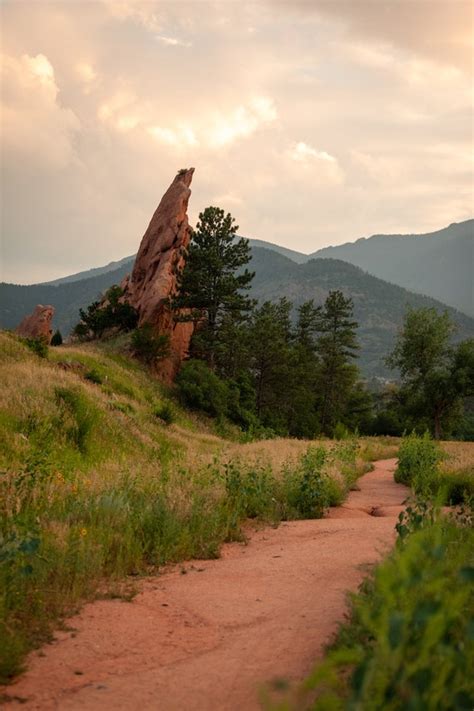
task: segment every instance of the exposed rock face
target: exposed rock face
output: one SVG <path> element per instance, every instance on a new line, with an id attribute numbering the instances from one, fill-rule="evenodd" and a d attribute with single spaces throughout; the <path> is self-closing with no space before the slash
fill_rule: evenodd
<path id="1" fill-rule="evenodd" d="M 37 305 L 33 313 L 25 317 L 15 331 L 21 336 L 27 338 L 44 338 L 49 345 L 52 335 L 52 329 L 51 324 L 55 311 L 54 307 L 50 305 L 45 306 L 41 305 Z"/>
<path id="2" fill-rule="evenodd" d="M 142 239 L 132 272 L 121 284 L 125 292 L 124 299 L 138 310 L 140 326 L 149 323 L 161 334 L 168 335 L 170 340 L 170 357 L 160 365 L 160 371 L 166 380 L 172 380 L 187 353 L 194 327 L 191 322 L 180 322 L 176 323 L 168 306 L 168 299 L 176 293 L 178 274 L 185 264 L 184 253 L 189 244 L 191 233 L 188 221 L 187 208 L 191 193 L 190 186 L 195 168 L 191 168 L 179 172 L 166 192 L 154 214 Z"/>

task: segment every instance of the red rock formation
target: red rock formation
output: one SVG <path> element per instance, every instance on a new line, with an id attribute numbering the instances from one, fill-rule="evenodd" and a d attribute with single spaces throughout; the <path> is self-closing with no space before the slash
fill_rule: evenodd
<path id="1" fill-rule="evenodd" d="M 170 357 L 160 365 L 160 371 L 166 380 L 172 380 L 187 353 L 194 328 L 192 322 L 175 322 L 168 305 L 168 299 L 176 293 L 178 273 L 183 268 L 185 261 L 184 253 L 189 244 L 191 232 L 188 221 L 187 208 L 191 193 L 190 186 L 195 168 L 190 168 L 179 172 L 164 195 L 142 239 L 132 272 L 121 284 L 126 301 L 137 309 L 139 316 L 139 325 L 150 324 L 161 334 L 169 335 L 170 343 Z"/>
<path id="2" fill-rule="evenodd" d="M 52 331 L 51 324 L 55 311 L 54 307 L 49 305 L 45 306 L 41 305 L 37 305 L 33 313 L 25 317 L 17 328 L 16 333 L 25 338 L 44 338 L 49 345 L 52 335 Z"/>

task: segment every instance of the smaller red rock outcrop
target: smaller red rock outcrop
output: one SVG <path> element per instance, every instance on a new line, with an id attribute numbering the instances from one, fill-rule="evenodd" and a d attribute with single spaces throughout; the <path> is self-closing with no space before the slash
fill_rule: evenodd
<path id="1" fill-rule="evenodd" d="M 50 305 L 37 305 L 33 313 L 25 317 L 16 329 L 16 333 L 21 336 L 27 338 L 43 338 L 49 345 L 52 335 L 52 328 L 51 324 L 55 311 L 54 307 Z"/>
<path id="2" fill-rule="evenodd" d="M 176 294 L 179 273 L 185 263 L 185 252 L 189 244 L 191 233 L 187 213 L 188 202 L 191 194 L 190 186 L 195 168 L 180 170 L 161 200 L 142 239 L 132 272 L 121 284 L 124 294 L 124 299 L 138 311 L 139 325 L 150 324 L 160 333 L 169 337 L 170 357 L 160 364 L 160 375 L 169 382 L 174 378 L 182 360 L 186 357 L 194 327 L 193 323 L 176 321 L 169 307 L 169 298 Z"/>

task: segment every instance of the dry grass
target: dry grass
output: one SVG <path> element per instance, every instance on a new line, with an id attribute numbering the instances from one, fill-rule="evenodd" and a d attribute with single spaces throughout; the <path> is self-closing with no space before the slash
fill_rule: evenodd
<path id="1" fill-rule="evenodd" d="M 474 477 L 474 442 L 460 442 L 446 441 L 441 443 L 442 450 L 447 454 L 447 458 L 442 466 L 443 471 L 454 473 L 462 471 L 465 472 L 470 472 Z"/>

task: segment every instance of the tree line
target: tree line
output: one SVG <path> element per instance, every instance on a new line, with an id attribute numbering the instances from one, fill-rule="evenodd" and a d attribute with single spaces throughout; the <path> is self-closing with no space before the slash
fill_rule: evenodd
<path id="1" fill-rule="evenodd" d="M 201 213 L 189 247 L 185 266 L 179 276 L 177 293 L 169 303 L 177 320 L 193 320 L 195 327 L 188 359 L 183 364 L 176 380 L 179 395 L 187 405 L 215 417 L 226 418 L 255 435 L 276 434 L 310 438 L 321 435 L 341 437 L 349 431 L 367 434 L 401 434 L 407 429 L 430 430 L 436 438 L 453 434 L 474 439 L 474 415 L 466 415 L 466 404 L 474 395 L 474 340 L 470 339 L 454 347 L 449 344 L 453 328 L 447 314 L 439 314 L 433 309 L 409 310 L 395 347 L 386 362 L 400 374 L 400 383 L 378 393 L 371 393 L 361 378 L 357 365 L 357 323 L 354 319 L 352 299 L 337 290 L 329 292 L 324 304 L 316 306 L 312 299 L 295 308 L 287 298 L 259 304 L 248 295 L 254 275 L 249 269 L 251 250 L 247 240 L 237 237 L 238 228 L 233 217 L 217 207 L 208 207 Z M 78 337 L 100 336 L 111 326 L 132 332 L 132 345 L 136 354 L 148 363 L 154 363 L 167 353 L 165 340 L 148 325 L 137 330 L 134 309 L 120 300 L 120 287 L 111 287 L 106 306 L 97 301 L 81 313 L 81 321 L 74 331 Z"/>

